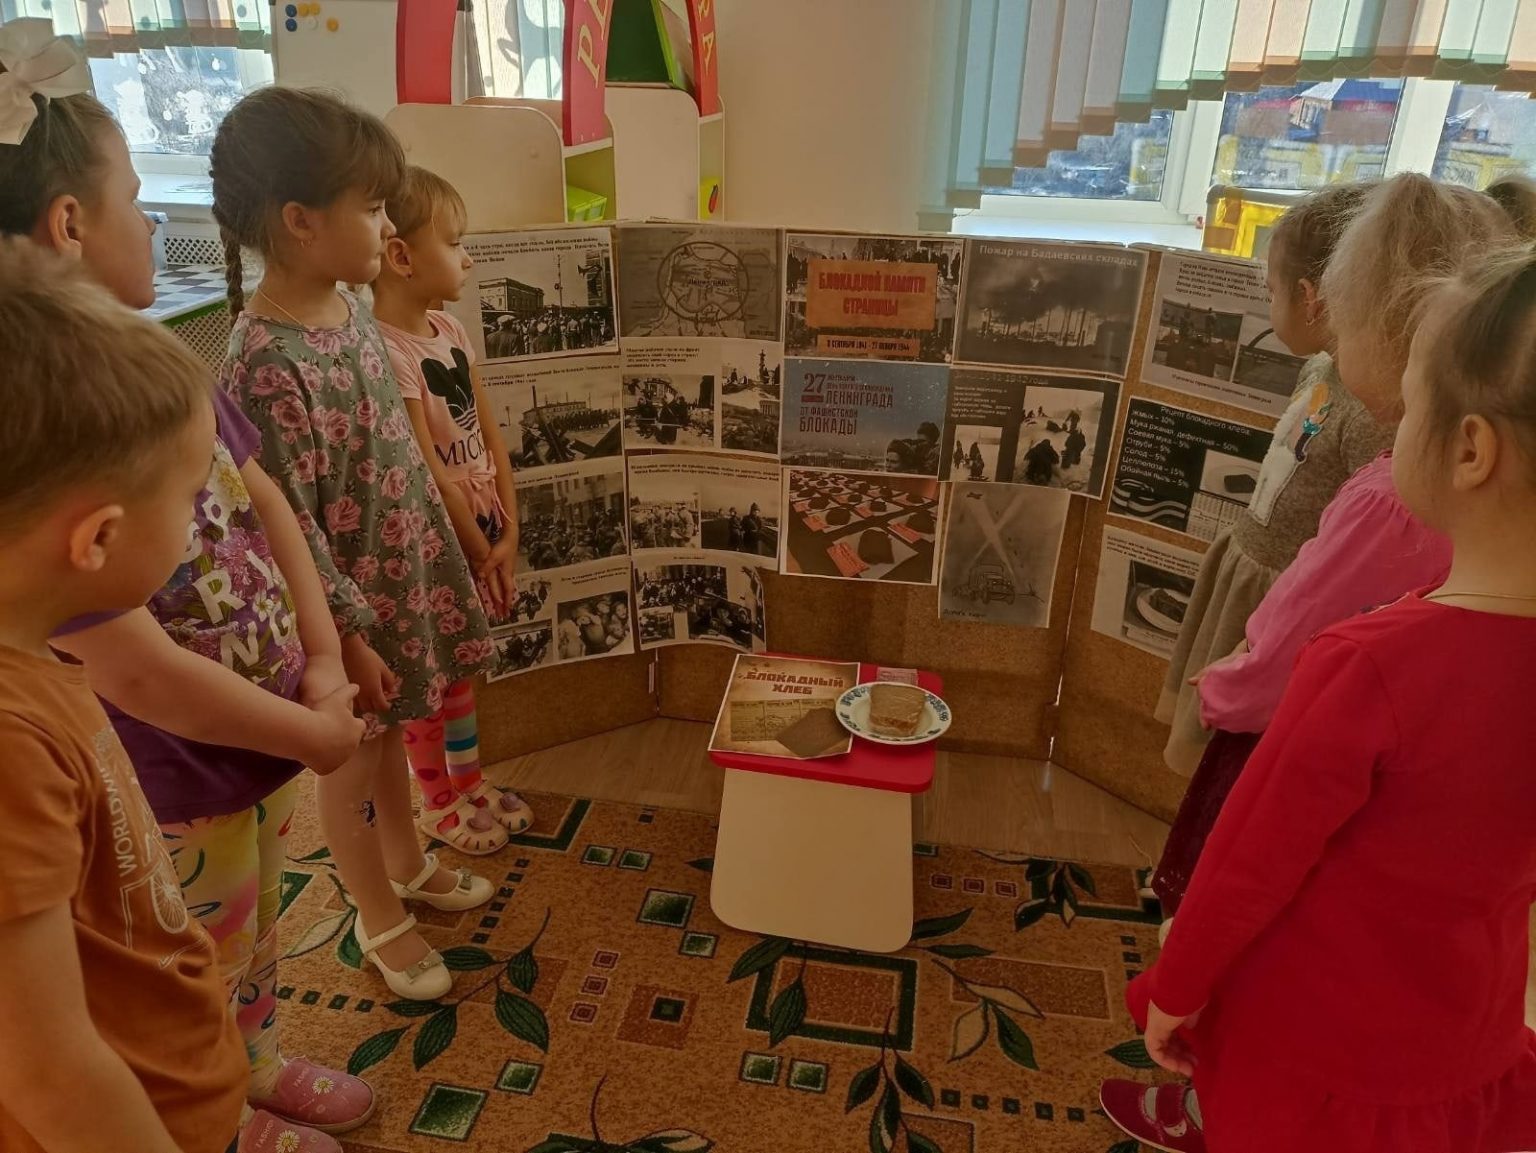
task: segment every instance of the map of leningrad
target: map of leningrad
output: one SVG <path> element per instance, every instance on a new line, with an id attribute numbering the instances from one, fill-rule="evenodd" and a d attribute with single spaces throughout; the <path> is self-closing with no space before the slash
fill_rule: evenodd
<path id="1" fill-rule="evenodd" d="M 773 340 L 779 339 L 781 278 L 779 262 L 780 233 L 771 229 L 695 228 L 665 225 L 632 225 L 617 228 L 621 335 L 626 338 L 686 337 Z"/>

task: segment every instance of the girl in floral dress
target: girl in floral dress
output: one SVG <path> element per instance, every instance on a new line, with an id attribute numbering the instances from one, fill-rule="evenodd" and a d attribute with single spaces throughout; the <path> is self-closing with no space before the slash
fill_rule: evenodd
<path id="1" fill-rule="evenodd" d="M 262 433 L 262 462 L 291 502 L 318 567 L 368 732 L 356 756 L 317 787 L 320 821 L 339 873 L 357 909 L 355 936 L 364 954 L 398 996 L 429 1001 L 448 993 L 453 978 L 401 905 L 406 898 L 457 911 L 483 904 L 494 890 L 487 880 L 441 867 L 416 839 L 400 725 L 439 712 L 447 685 L 476 675 L 492 660 L 493 648 L 472 572 L 456 541 L 436 486 L 420 454 L 375 321 L 366 307 L 337 284 L 372 282 L 392 230 L 383 206 L 406 168 L 399 145 L 380 121 L 321 93 L 273 87 L 249 95 L 224 118 L 211 152 L 215 215 L 224 241 L 232 308 L 238 313 L 221 382 Z M 242 291 L 242 248 L 260 252 L 265 273 L 246 310 Z"/>

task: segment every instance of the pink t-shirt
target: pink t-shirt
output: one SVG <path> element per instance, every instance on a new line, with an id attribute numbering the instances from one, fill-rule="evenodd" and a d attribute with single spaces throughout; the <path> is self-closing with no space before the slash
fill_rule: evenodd
<path id="1" fill-rule="evenodd" d="M 1246 623 L 1247 653 L 1212 666 L 1200 683 L 1201 717 L 1206 727 L 1232 732 L 1263 733 L 1272 719 L 1303 647 L 1320 631 L 1367 610 L 1391 603 L 1412 591 L 1439 584 L 1449 571 L 1452 550 L 1449 540 L 1420 523 L 1402 503 L 1393 485 L 1389 453 L 1359 470 L 1339 490 L 1322 515 L 1317 535 L 1305 544 Z"/>
<path id="2" fill-rule="evenodd" d="M 477 517 L 501 515 L 495 487 L 496 468 L 483 439 L 470 370 L 475 360 L 468 334 L 458 320 L 445 312 L 433 311 L 427 314 L 434 335 L 423 338 L 381 321 L 379 325 L 402 396 L 422 403 L 437 459 L 445 474 L 463 491 Z"/>

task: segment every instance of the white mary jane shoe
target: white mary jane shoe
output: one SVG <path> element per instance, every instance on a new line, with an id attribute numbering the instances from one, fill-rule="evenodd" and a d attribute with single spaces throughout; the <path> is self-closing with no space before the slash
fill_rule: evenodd
<path id="1" fill-rule="evenodd" d="M 446 892 L 429 892 L 421 888 L 437 871 L 439 864 L 436 853 L 424 853 L 425 866 L 413 880 L 405 884 L 391 880 L 392 889 L 403 900 L 420 901 L 442 911 L 462 911 L 482 905 L 491 899 L 495 891 L 490 881 L 474 874 L 468 869 L 456 870 L 457 882 L 454 888 Z"/>
<path id="2" fill-rule="evenodd" d="M 415 929 L 417 922 L 414 916 L 408 915 L 401 923 L 371 939 L 367 934 L 359 914 L 354 922 L 354 934 L 364 957 L 376 967 L 390 990 L 398 996 L 409 1000 L 426 1001 L 438 1000 L 452 990 L 453 978 L 437 950 L 430 950 L 425 957 L 401 970 L 390 969 L 378 955 L 377 950 Z"/>

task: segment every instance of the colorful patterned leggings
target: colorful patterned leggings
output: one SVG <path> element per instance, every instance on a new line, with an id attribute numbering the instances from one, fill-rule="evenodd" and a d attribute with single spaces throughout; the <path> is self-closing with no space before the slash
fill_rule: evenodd
<path id="1" fill-rule="evenodd" d="M 406 722 L 402 727 L 406 757 L 419 786 L 425 809 L 432 810 L 448 808 L 457 802 L 458 798 L 477 789 L 482 784 L 473 682 L 467 679 L 451 684 L 443 695 L 443 709 L 429 718 Z"/>
<path id="2" fill-rule="evenodd" d="M 292 780 L 257 805 L 237 813 L 160 826 L 180 880 L 186 904 L 215 941 L 234 1013 L 251 1062 L 250 1096 L 259 1097 L 271 1093 L 281 1068 L 275 992 L 278 951 L 277 926 L 286 841 L 297 797 L 297 783 Z"/>

